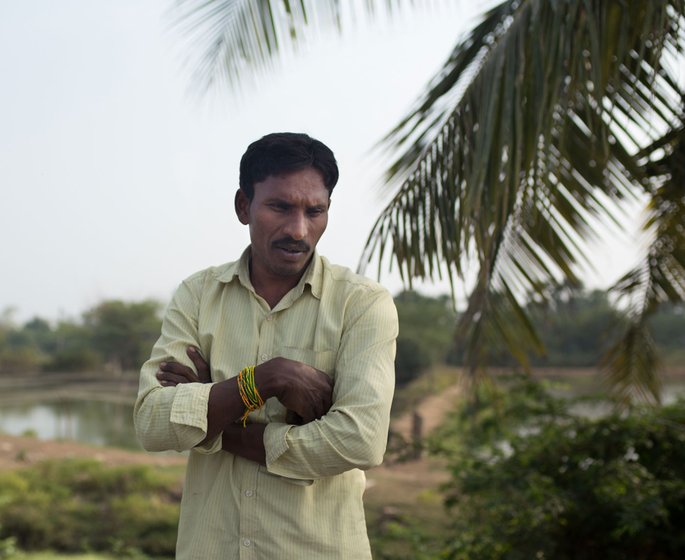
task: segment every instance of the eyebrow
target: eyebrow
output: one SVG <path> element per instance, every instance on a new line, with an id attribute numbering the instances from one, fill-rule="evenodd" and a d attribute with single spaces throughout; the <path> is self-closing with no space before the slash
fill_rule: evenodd
<path id="1" fill-rule="evenodd" d="M 297 204 L 287 199 L 276 196 L 272 197 L 264 200 L 264 204 L 276 204 L 289 207 L 296 206 Z M 324 202 L 320 202 L 322 203 L 307 204 L 305 209 L 326 209 L 328 205 Z"/>

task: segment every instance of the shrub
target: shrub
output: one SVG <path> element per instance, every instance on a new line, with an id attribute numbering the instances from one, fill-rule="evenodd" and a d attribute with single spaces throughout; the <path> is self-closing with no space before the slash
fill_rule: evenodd
<path id="1" fill-rule="evenodd" d="M 52 549 L 68 552 L 95 550 L 120 554 L 123 549 L 130 554 L 137 550 L 156 556 L 173 556 L 178 518 L 179 498 L 177 477 L 166 475 L 145 466 L 109 467 L 91 460 L 64 460 L 44 462 L 31 468 L 0 474 L 0 540 L 12 538 L 22 550 Z"/>
<path id="2" fill-rule="evenodd" d="M 665 559 L 685 557 L 685 534 L 680 530 L 685 524 L 685 401 L 666 407 L 637 409 L 624 416 L 613 414 L 595 420 L 571 415 L 564 404 L 547 396 L 527 399 L 532 386 L 526 383 L 480 394 L 480 403 L 463 406 L 453 420 L 433 442 L 434 449 L 449 458 L 452 477 L 447 489 L 447 504 L 453 514 L 451 535 L 446 546 L 446 557 L 459 560 L 552 558 L 557 559 Z"/>

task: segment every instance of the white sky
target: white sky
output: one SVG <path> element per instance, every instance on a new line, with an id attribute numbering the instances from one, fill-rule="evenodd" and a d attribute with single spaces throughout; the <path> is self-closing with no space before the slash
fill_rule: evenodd
<path id="1" fill-rule="evenodd" d="M 248 143 L 271 131 L 303 131 L 326 142 L 336 153 L 342 177 L 334 193 L 329 228 L 318 248 L 334 262 L 356 268 L 367 234 L 384 204 L 376 187 L 383 165 L 368 155 L 373 146 L 405 112 L 484 2 L 474 0 L 457 0 L 449 7 L 397 18 L 393 25 L 362 26 L 360 30 L 320 41 L 241 97 L 225 92 L 200 98 L 189 95 L 189 76 L 181 71 L 180 34 L 171 30 L 166 15 L 174 0 L 0 0 L 0 267 L 0 310 L 15 306 L 18 321 L 37 315 L 50 319 L 74 317 L 105 298 L 133 300 L 152 297 L 166 302 L 180 281 L 196 270 L 237 258 L 248 242 L 247 230 L 237 222 L 232 208 L 239 160 Z M 610 249 L 597 249 L 598 274 L 587 276 L 590 284 L 606 284 L 628 267 L 629 237 L 615 233 Z M 395 274 L 380 279 L 395 294 L 402 286 Z M 418 286 L 427 293 L 444 293 L 446 286 Z"/>

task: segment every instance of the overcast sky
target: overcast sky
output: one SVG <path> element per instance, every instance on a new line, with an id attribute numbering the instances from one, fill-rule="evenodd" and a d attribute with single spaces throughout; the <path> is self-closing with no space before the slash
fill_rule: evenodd
<path id="1" fill-rule="evenodd" d="M 373 146 L 405 112 L 483 3 L 463 0 L 446 7 L 399 18 L 391 25 L 363 25 L 360 30 L 322 39 L 241 97 L 225 91 L 200 98 L 189 94 L 189 77 L 182 69 L 179 34 L 170 28 L 168 10 L 173 0 L 33 0 L 0 0 L 0 189 L 1 197 L 0 310 L 15 307 L 17 321 L 37 315 L 50 319 L 73 318 L 105 298 L 136 300 L 152 297 L 166 302 L 180 281 L 197 270 L 236 258 L 248 242 L 247 230 L 238 224 L 232 209 L 239 159 L 248 143 L 271 131 L 304 131 L 326 142 L 335 152 L 341 168 L 341 180 L 334 193 L 329 228 L 318 246 L 332 261 L 355 268 L 368 233 L 382 206 L 382 195 L 376 188 L 383 166 L 369 154 Z M 604 285 L 627 267 L 625 247 L 632 241 L 614 232 L 610 249 L 597 249 L 598 274 L 588 275 L 589 284 Z M 397 276 L 385 274 L 380 280 L 395 293 L 402 287 Z M 445 292 L 445 286 L 422 286 L 427 293 Z"/>

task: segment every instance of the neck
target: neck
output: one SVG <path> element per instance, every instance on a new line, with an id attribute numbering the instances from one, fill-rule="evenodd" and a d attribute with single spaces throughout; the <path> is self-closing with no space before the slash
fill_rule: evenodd
<path id="1" fill-rule="evenodd" d="M 263 272 L 255 271 L 250 260 L 250 279 L 256 293 L 266 301 L 272 310 L 290 290 L 296 286 L 302 277 L 307 267 L 304 268 L 298 275 L 288 276 L 278 276 Z"/>

